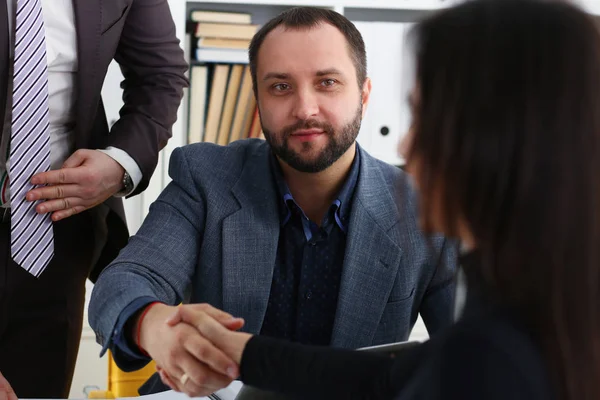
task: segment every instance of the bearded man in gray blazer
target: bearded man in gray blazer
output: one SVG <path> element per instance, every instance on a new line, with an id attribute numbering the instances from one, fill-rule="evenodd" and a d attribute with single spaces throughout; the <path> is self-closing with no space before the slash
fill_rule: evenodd
<path id="1" fill-rule="evenodd" d="M 94 279 L 128 241 L 128 234 L 121 197 L 138 194 L 145 189 L 156 166 L 159 152 L 167 143 L 187 81 L 184 74 L 187 68 L 166 0 L 0 0 L 0 116 L 3 125 L 0 144 L 0 369 L 20 398 L 68 398 L 81 336 L 86 278 Z M 115 124 L 108 127 L 100 92 L 111 60 L 118 61 L 124 76 L 122 84 L 124 105 Z M 16 235 L 24 207 L 35 218 L 47 221 L 47 230 Z M 32 254 L 31 259 L 49 261 L 32 267 L 17 258 L 17 254 Z M 17 149 L 40 149 L 17 160 L 13 156 Z M 20 253 L 13 244 L 18 237 L 27 241 L 28 248 Z M 19 146 L 19 138 L 36 140 L 36 144 Z M 22 176 L 27 182 L 27 187 L 15 184 Z M 15 173 L 20 164 L 26 174 Z M 39 232 L 48 240 L 40 240 Z"/>
<path id="2" fill-rule="evenodd" d="M 249 53 L 254 87 L 266 140 L 246 139 L 223 147 L 207 143 L 194 144 L 175 150 L 170 161 L 171 182 L 151 208 L 143 226 L 113 263 L 100 276 L 92 295 L 88 318 L 104 351 L 110 347 L 119 366 L 127 371 L 142 367 L 153 357 L 160 369 L 164 384 L 193 396 L 205 395 L 235 379 L 237 368 L 193 327 L 183 322 L 170 326 L 164 322 L 180 302 L 197 313 L 206 313 L 205 302 L 227 313 L 207 315 L 232 328 L 279 337 L 303 343 L 352 348 L 406 340 L 420 312 L 431 335 L 451 324 L 454 291 L 455 247 L 440 237 L 426 238 L 418 229 L 413 188 L 402 170 L 373 158 L 355 142 L 371 91 L 371 81 L 367 78 L 364 42 L 352 22 L 332 11 L 315 8 L 298 8 L 287 11 L 262 27 L 253 39 Z M 244 319 L 243 328 L 240 321 L 230 319 L 230 315 Z"/>

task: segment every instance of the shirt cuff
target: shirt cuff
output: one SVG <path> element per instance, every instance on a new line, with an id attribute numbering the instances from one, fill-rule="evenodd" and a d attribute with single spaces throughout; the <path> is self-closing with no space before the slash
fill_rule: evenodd
<path id="1" fill-rule="evenodd" d="M 98 149 L 112 158 L 120 164 L 130 176 L 133 182 L 133 188 L 130 192 L 126 193 L 121 193 L 114 196 L 118 197 L 124 197 L 134 192 L 136 188 L 141 181 L 143 176 L 141 170 L 133 158 L 127 153 L 121 149 L 110 146 L 105 149 Z"/>
<path id="2" fill-rule="evenodd" d="M 120 314 L 113 332 L 110 349 L 118 366 L 125 371 L 129 370 L 132 367 L 136 367 L 149 361 L 149 357 L 141 353 L 133 339 L 128 336 L 126 330 L 127 322 L 139 311 L 157 299 L 147 296 L 138 298 L 131 302 Z"/>

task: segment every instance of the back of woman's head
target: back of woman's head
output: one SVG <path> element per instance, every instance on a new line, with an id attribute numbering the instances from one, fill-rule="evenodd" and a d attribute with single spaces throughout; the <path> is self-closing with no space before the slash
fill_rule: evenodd
<path id="1" fill-rule="evenodd" d="M 431 209 L 440 206 L 433 198 L 440 194 L 445 233 L 457 234 L 457 215 L 466 223 L 482 255 L 481 271 L 486 291 L 495 299 L 518 308 L 529 324 L 544 353 L 561 398 L 576 400 L 600 399 L 600 37 L 594 21 L 585 13 L 563 2 L 524 0 L 477 0 L 438 13 L 419 24 L 415 31 L 417 102 L 414 112 L 414 136 L 409 153 L 409 160 L 418 160 L 424 215 L 431 215 Z"/>

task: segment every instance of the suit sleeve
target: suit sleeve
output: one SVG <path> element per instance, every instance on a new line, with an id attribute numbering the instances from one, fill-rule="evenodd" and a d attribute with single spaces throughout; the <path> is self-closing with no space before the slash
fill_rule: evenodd
<path id="1" fill-rule="evenodd" d="M 146 188 L 157 163 L 159 151 L 164 147 L 172 134 L 171 129 L 177 117 L 177 111 L 183 95 L 183 88 L 189 84 L 184 74 L 188 67 L 175 32 L 175 27 L 167 0 L 132 0 L 116 52 L 115 59 L 120 66 L 124 79 L 122 83 L 124 105 L 120 111 L 120 118 L 111 129 L 111 139 L 109 145 L 124 151 L 136 162 L 142 173 L 142 178 L 132 195 L 138 194 Z"/>
<path id="2" fill-rule="evenodd" d="M 454 242 L 444 239 L 439 241 L 443 244 L 436 247 L 440 249 L 434 256 L 435 271 L 426 291 L 420 308 L 420 312 L 429 334 L 432 335 L 449 326 L 454 322 L 454 304 L 456 285 L 457 255 L 457 249 Z"/>
<path id="3" fill-rule="evenodd" d="M 135 320 L 135 316 L 152 303 L 155 301 L 150 297 L 142 297 L 135 300 L 122 311 L 117 321 L 110 343 L 110 349 L 117 365 L 118 365 L 127 372 L 138 370 L 144 366 L 150 361 L 149 357 L 141 353 L 129 331 L 131 327 L 131 323 Z"/>
<path id="4" fill-rule="evenodd" d="M 176 149 L 171 155 L 170 174 L 173 179 L 150 208 L 149 213 L 137 233 L 114 261 L 102 273 L 94 286 L 89 307 L 89 324 L 95 332 L 98 343 L 103 346 L 102 354 L 113 345 L 120 318 L 129 305 L 143 298 L 153 301 L 159 301 L 169 305 L 177 305 L 182 301 L 195 273 L 199 252 L 199 244 L 204 236 L 205 216 L 205 199 L 198 191 L 183 149 Z M 133 366 L 124 361 L 120 366 L 123 370 L 131 370 Z"/>

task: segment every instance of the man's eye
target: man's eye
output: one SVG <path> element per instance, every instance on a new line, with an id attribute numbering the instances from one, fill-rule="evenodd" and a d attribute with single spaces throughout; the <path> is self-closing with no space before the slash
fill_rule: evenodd
<path id="1" fill-rule="evenodd" d="M 277 91 L 284 91 L 289 89 L 289 85 L 284 83 L 281 83 L 273 85 L 273 89 L 275 89 Z"/>
<path id="2" fill-rule="evenodd" d="M 332 79 L 326 79 L 322 81 L 321 82 L 322 86 L 329 87 L 333 86 L 337 83 L 336 80 Z"/>

